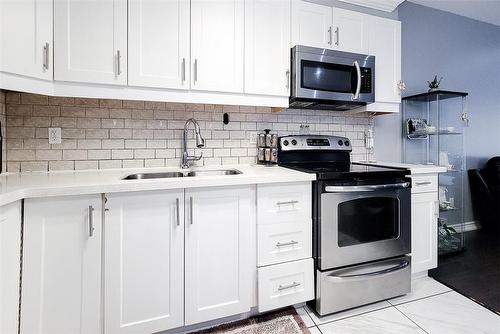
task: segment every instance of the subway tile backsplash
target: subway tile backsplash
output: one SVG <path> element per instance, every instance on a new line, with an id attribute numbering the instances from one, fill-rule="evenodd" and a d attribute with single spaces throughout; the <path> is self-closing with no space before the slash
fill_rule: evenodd
<path id="1" fill-rule="evenodd" d="M 252 140 L 259 131 L 269 128 L 280 135 L 298 134 L 302 125 L 309 126 L 308 133 L 346 136 L 351 140 L 353 147 L 353 159 L 365 159 L 367 154 L 363 144 L 364 130 L 373 126 L 372 118 L 364 114 L 341 113 L 328 111 L 300 110 L 286 109 L 280 113 L 264 107 L 168 103 L 160 102 L 55 97 L 7 91 L 0 93 L 0 119 L 4 136 L 4 154 L 7 170 L 11 172 L 151 167 L 176 167 L 180 165 L 182 135 L 185 121 L 193 116 L 199 122 L 206 145 L 204 149 L 194 149 L 193 130 L 189 131 L 189 150 L 191 154 L 204 154 L 196 166 L 255 163 L 256 159 L 256 145 Z M 62 143 L 49 145 L 48 140 L 48 127 L 60 127 L 62 131 Z M 224 112 L 229 114 L 230 122 L 225 126 L 222 121 Z"/>

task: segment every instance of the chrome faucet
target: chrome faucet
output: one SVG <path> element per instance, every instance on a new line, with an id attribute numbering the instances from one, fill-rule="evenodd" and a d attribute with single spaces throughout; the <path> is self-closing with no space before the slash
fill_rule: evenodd
<path id="1" fill-rule="evenodd" d="M 190 123 L 192 123 L 194 126 L 196 142 L 196 147 L 200 148 L 204 147 L 204 140 L 201 135 L 199 125 L 197 121 L 193 118 L 187 120 L 184 126 L 183 141 L 183 151 L 181 163 L 181 168 L 184 169 L 190 168 L 190 161 L 199 161 L 202 157 L 202 153 L 198 156 L 189 156 L 187 149 L 187 131 Z"/>

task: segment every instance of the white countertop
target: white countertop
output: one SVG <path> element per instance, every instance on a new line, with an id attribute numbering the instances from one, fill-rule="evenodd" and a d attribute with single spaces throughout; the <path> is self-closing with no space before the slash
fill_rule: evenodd
<path id="1" fill-rule="evenodd" d="M 370 165 L 387 167 L 402 168 L 409 169 L 412 174 L 425 174 L 442 173 L 447 171 L 446 167 L 437 166 L 433 165 L 413 164 L 402 163 L 398 162 L 376 161 L 358 161 L 358 163 L 366 164 Z"/>
<path id="2" fill-rule="evenodd" d="M 44 172 L 16 173 L 6 173 L 0 176 L 0 205 L 4 205 L 18 200 L 28 198 L 115 192 L 138 191 L 184 188 L 239 185 L 250 184 L 292 182 L 311 181 L 315 179 L 315 175 L 276 166 L 268 167 L 257 165 L 226 165 L 220 166 L 193 168 L 193 170 L 237 169 L 243 173 L 236 175 L 186 177 L 137 180 L 121 180 L 126 176 L 134 173 L 179 171 L 179 168 L 152 168 L 76 171 Z"/>

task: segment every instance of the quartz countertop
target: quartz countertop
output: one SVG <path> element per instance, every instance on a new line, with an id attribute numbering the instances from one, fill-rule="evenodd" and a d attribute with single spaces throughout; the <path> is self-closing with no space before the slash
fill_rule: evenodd
<path id="1" fill-rule="evenodd" d="M 365 164 L 369 165 L 386 167 L 403 168 L 410 170 L 412 175 L 415 174 L 429 174 L 442 173 L 447 171 L 446 167 L 437 166 L 433 165 L 413 164 L 402 163 L 398 162 L 376 161 L 357 161 L 357 163 Z"/>
<path id="2" fill-rule="evenodd" d="M 257 165 L 226 165 L 220 166 L 193 168 L 185 171 L 201 170 L 237 169 L 243 174 L 231 175 L 183 177 L 157 179 L 121 180 L 128 175 L 137 173 L 160 172 L 171 172 L 180 171 L 180 168 L 149 168 L 104 170 L 70 171 L 17 173 L 7 173 L 0 175 L 0 205 L 4 205 L 21 199 L 41 197 L 74 195 L 102 193 L 154 190 L 235 185 L 311 181 L 315 180 L 315 175 L 276 166 L 268 167 Z"/>

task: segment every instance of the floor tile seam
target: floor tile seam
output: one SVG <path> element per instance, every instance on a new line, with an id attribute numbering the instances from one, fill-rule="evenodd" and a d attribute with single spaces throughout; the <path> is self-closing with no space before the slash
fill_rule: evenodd
<path id="1" fill-rule="evenodd" d="M 406 318 L 409 320 L 424 332 L 428 334 L 431 334 L 427 331 L 422 327 L 415 321 L 412 319 L 406 314 L 395 306 L 393 307 L 399 312 Z"/>
<path id="2" fill-rule="evenodd" d="M 384 307 L 369 311 L 368 311 L 353 315 L 342 318 L 337 319 L 329 321 L 328 321 L 318 324 L 313 320 L 313 321 L 318 327 L 323 325 L 342 320 L 348 319 L 359 316 L 371 313 L 385 309 L 393 307 L 396 307 L 390 304 L 389 305 Z"/>
<path id="3" fill-rule="evenodd" d="M 393 304 L 390 300 L 387 300 L 391 305 L 395 307 L 401 305 L 407 304 L 419 301 L 430 298 L 434 297 L 448 293 L 455 291 L 453 290 L 450 290 L 446 291 L 438 293 L 423 297 L 403 302 Z"/>

